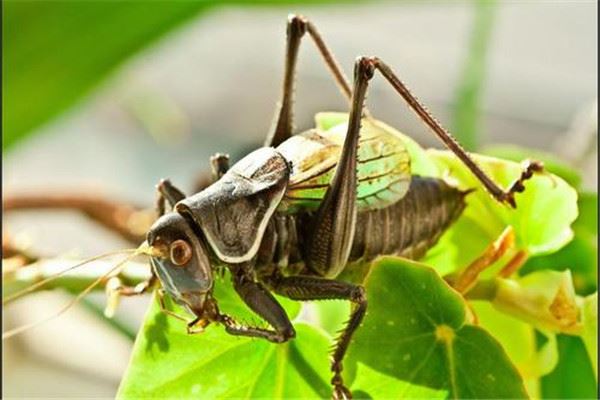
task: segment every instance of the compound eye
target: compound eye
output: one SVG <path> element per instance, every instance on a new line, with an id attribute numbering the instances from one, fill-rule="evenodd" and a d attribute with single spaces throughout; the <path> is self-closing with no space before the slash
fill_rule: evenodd
<path id="1" fill-rule="evenodd" d="M 183 240 L 176 240 L 170 244 L 170 258 L 172 263 L 176 265 L 180 266 L 184 265 L 188 263 L 192 257 L 192 250 L 191 246 L 187 241 Z"/>

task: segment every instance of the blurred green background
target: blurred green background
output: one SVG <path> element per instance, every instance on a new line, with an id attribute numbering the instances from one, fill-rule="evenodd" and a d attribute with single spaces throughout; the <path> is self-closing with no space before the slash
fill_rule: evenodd
<path id="1" fill-rule="evenodd" d="M 4 1 L 3 6 L 3 193 L 57 192 L 78 189 L 151 205 L 155 183 L 163 176 L 188 189 L 198 173 L 208 167 L 208 156 L 217 151 L 230 152 L 234 158 L 262 141 L 269 128 L 280 91 L 283 68 L 286 15 L 291 12 L 302 13 L 314 21 L 348 73 L 356 55 L 377 55 L 391 65 L 440 120 L 471 150 L 486 150 L 519 160 L 535 153 L 497 144 L 510 144 L 536 149 L 537 155 L 572 175 L 582 192 L 597 192 L 597 5 L 594 1 L 566 2 L 449 2 L 361 2 L 131 1 Z M 81 308 L 8 344 L 5 348 L 3 397 L 61 396 L 113 396 L 129 356 L 131 341 L 106 326 Z M 37 212 L 7 216 L 6 223 L 14 237 L 31 244 L 38 253 L 49 256 L 76 251 L 86 256 L 128 245 L 74 213 Z M 343 111 L 347 108 L 308 39 L 302 46 L 298 75 L 296 126 L 309 129 L 315 112 L 327 110 Z M 382 80 L 376 79 L 367 100 L 374 115 L 417 139 L 423 146 L 439 146 L 435 139 Z M 569 245 L 559 266 L 555 257 L 526 267 L 571 267 L 569 260 L 577 259 L 584 275 L 596 266 L 597 229 L 580 222 L 577 243 Z M 561 384 L 561 373 L 576 365 L 580 342 L 561 337 L 560 349 L 571 356 L 545 382 L 546 397 L 586 397 L 594 388 Z M 46 293 L 19 304 L 4 319 L 11 325 L 46 316 L 65 301 L 59 294 Z M 134 331 L 139 324 L 148 299 L 125 301 L 118 318 Z M 594 209 L 598 199 L 591 194 L 590 207 Z"/>

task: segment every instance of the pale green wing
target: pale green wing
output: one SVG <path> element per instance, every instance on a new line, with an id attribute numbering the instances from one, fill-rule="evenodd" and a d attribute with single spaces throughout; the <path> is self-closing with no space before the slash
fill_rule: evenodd
<path id="1" fill-rule="evenodd" d="M 334 174 L 347 130 L 347 114 L 328 113 L 317 115 L 317 128 L 292 137 L 280 145 L 277 150 L 292 163 L 292 171 L 287 189 L 278 211 L 295 212 L 302 210 L 314 210 L 318 207 Z M 400 133 L 374 120 L 364 119 L 361 127 L 358 155 L 358 205 L 360 211 L 383 208 L 392 204 L 401 199 L 407 192 L 411 180 L 410 157 Z M 330 124 L 324 124 L 323 116 L 332 116 L 326 120 Z"/>

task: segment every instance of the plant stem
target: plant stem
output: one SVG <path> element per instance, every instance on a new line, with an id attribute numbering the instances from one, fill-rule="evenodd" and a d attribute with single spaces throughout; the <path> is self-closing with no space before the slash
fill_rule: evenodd
<path id="1" fill-rule="evenodd" d="M 487 50 L 489 46 L 495 13 L 496 5 L 495 0 L 480 0 L 475 2 L 475 13 L 473 27 L 470 37 L 469 50 L 461 74 L 455 98 L 456 107 L 453 124 L 453 132 L 467 150 L 475 151 L 479 145 L 478 137 L 480 132 L 479 121 L 479 105 L 483 88 L 486 66 Z"/>
<path id="2" fill-rule="evenodd" d="M 466 294 L 466 299 L 471 300 L 478 300 L 493 301 L 496 295 L 497 285 L 497 280 L 495 279 L 479 280 Z"/>
<path id="3" fill-rule="evenodd" d="M 131 242 L 135 244 L 143 241 L 148 229 L 156 217 L 154 210 L 146 210 L 139 206 L 106 198 L 98 194 L 70 193 L 60 194 L 28 195 L 13 195 L 3 198 L 3 212 L 18 210 L 47 209 L 63 209 L 81 212 L 90 218 Z"/>

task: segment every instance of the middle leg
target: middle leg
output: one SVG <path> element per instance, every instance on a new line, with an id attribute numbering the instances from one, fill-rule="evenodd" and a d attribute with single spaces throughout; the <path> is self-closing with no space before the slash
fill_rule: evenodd
<path id="1" fill-rule="evenodd" d="M 254 281 L 241 270 L 233 272 L 233 284 L 235 290 L 250 309 L 270 324 L 273 330 L 260 328 L 239 326 L 233 322 L 232 318 L 225 316 L 220 322 L 224 323 L 228 333 L 235 335 L 258 337 L 266 339 L 272 342 L 279 343 L 285 342 L 295 337 L 295 331 L 284 309 L 267 289 L 260 283 Z"/>

